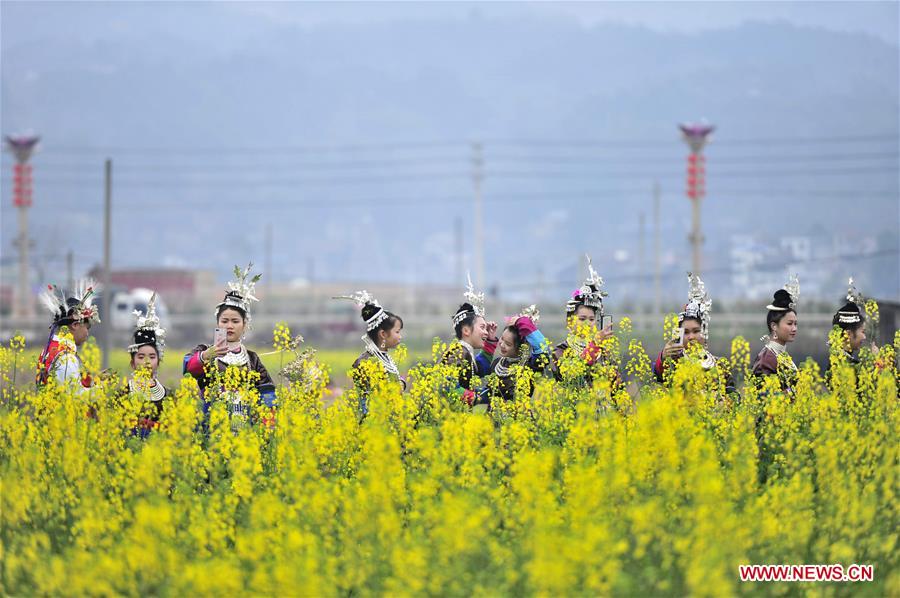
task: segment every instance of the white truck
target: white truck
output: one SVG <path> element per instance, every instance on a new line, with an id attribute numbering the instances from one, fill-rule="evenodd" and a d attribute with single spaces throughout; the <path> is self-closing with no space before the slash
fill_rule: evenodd
<path id="1" fill-rule="evenodd" d="M 129 291 L 122 291 L 114 292 L 110 315 L 113 330 L 130 330 L 134 328 L 136 320 L 133 314 L 135 310 L 146 313 L 149 300 L 153 294 L 152 290 L 144 288 L 136 288 Z M 168 310 L 162 298 L 157 295 L 156 310 L 160 318 L 162 327 L 165 327 L 168 314 Z"/>

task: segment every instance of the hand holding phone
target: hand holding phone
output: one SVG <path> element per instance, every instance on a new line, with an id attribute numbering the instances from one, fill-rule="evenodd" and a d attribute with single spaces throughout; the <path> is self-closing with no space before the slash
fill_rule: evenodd
<path id="1" fill-rule="evenodd" d="M 214 332 L 213 344 L 205 350 L 202 356 L 207 362 L 218 357 L 220 357 L 226 354 L 228 350 L 227 345 L 227 335 L 226 330 L 217 327 Z"/>
<path id="2" fill-rule="evenodd" d="M 228 332 L 223 328 L 216 328 L 216 332 L 213 336 L 213 346 L 217 349 L 225 349 L 228 345 Z"/>
<path id="3" fill-rule="evenodd" d="M 225 329 L 216 327 L 214 334 L 214 346 L 223 346 L 227 344 L 227 333 Z"/>
<path id="4" fill-rule="evenodd" d="M 672 358 L 672 359 L 680 357 L 683 353 L 684 329 L 679 327 L 676 331 L 671 340 L 667 342 L 663 350 L 663 358 Z"/>

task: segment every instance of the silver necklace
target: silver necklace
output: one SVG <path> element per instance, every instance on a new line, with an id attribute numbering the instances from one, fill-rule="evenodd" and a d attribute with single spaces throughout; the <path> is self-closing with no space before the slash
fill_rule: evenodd
<path id="1" fill-rule="evenodd" d="M 498 361 L 494 371 L 497 376 L 505 378 L 510 375 L 509 367 L 515 364 L 517 360 L 505 357 L 501 357 Z"/>
<path id="2" fill-rule="evenodd" d="M 475 353 L 474 349 L 470 344 L 462 340 L 458 340 L 459 344 L 467 351 L 472 362 L 475 362 Z"/>
<path id="3" fill-rule="evenodd" d="M 772 340 L 771 340 L 766 344 L 766 348 L 770 349 L 777 357 L 783 354 L 787 355 L 788 360 L 790 365 L 792 369 L 796 370 L 797 368 L 792 359 L 785 346 Z"/>
<path id="4" fill-rule="evenodd" d="M 371 339 L 368 335 L 363 335 L 362 339 L 365 345 L 365 351 L 377 358 L 387 373 L 395 375 L 399 378 L 399 371 L 398 367 L 387 352 L 380 349 Z"/>
<path id="5" fill-rule="evenodd" d="M 218 360 L 229 366 L 243 366 L 247 364 L 249 360 L 249 357 L 246 348 L 241 343 L 239 352 L 229 352 L 222 356 L 217 357 Z"/>
<path id="6" fill-rule="evenodd" d="M 152 381 L 154 385 L 150 386 L 149 383 L 139 383 L 132 379 L 128 382 L 130 393 L 147 393 L 150 401 L 156 402 L 160 401 L 165 397 L 166 389 L 155 377 Z"/>

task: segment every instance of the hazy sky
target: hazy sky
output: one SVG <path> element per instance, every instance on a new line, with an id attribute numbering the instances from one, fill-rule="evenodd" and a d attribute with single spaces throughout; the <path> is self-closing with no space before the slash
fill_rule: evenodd
<path id="1" fill-rule="evenodd" d="M 276 281 L 301 277 L 314 256 L 317 271 L 348 277 L 449 277 L 457 266 L 453 218 L 468 217 L 472 199 L 469 139 L 486 140 L 486 222 L 502 229 L 510 206 L 525 200 L 533 222 L 519 232 L 535 236 L 535 244 L 514 250 L 502 240 L 488 240 L 488 273 L 506 283 L 576 271 L 575 259 L 589 249 L 610 280 L 632 278 L 639 216 L 649 209 L 651 180 L 661 180 L 668 265 L 687 261 L 689 217 L 683 195 L 683 151 L 674 123 L 703 116 L 720 126 L 710 152 L 707 252 L 725 261 L 725 249 L 737 233 L 759 234 L 762 243 L 775 229 L 755 214 L 761 198 L 783 204 L 791 230 L 825 239 L 839 220 L 841 202 L 858 201 L 883 217 L 856 219 L 845 233 L 871 241 L 885 230 L 896 238 L 898 2 L 432 2 L 357 3 L 243 2 L 0 2 L 2 132 L 40 131 L 43 137 L 31 230 L 45 245 L 58 235 L 58 207 L 71 206 L 82 223 L 67 245 L 79 247 L 76 266 L 88 268 L 99 256 L 96 209 L 102 195 L 101 160 L 115 158 L 118 211 L 113 245 L 121 265 L 186 264 L 198 239 L 218 239 L 229 213 L 208 210 L 210 205 L 235 207 L 249 232 L 204 266 L 224 271 L 260 252 L 267 223 L 274 222 Z M 364 241 L 387 197 L 396 232 L 374 247 Z M 11 239 L 17 224 L 7 201 L 2 204 L 2 235 Z M 629 150 L 581 143 L 586 139 L 634 140 Z M 163 243 L 164 255 L 143 253 L 134 239 Z M 592 221 L 619 223 L 601 235 L 588 234 Z M 871 260 L 857 267 L 877 279 L 881 274 Z M 728 274 L 724 261 L 719 267 L 721 290 Z M 137 218 L 130 207 L 155 207 Z M 11 184 L 4 156 L 3 189 Z M 422 140 L 430 150 L 402 146 Z M 774 130 L 785 138 L 769 148 Z M 11 257 L 11 246 L 5 242 L 1 258 Z M 256 148 L 248 156 L 234 148 Z"/>
<path id="2" fill-rule="evenodd" d="M 484 15 L 541 14 L 551 17 L 574 18 L 587 25 L 609 22 L 643 25 L 658 30 L 691 31 L 735 25 L 748 20 L 784 20 L 800 25 L 873 34 L 893 43 L 898 41 L 898 2 L 819 2 L 815 1 L 785 2 L 718 1 L 713 2 L 648 1 L 588 2 L 550 2 L 401 2 L 293 3 L 239 2 L 232 5 L 232 10 L 259 14 L 300 23 L 315 23 L 331 21 L 362 22 L 403 18 L 424 18 L 430 16 L 448 16 L 480 13 Z"/>
<path id="3" fill-rule="evenodd" d="M 621 2 L 227 2 L 157 2 L 159 22 L 165 22 L 166 29 L 179 30 L 179 15 L 185 11 L 196 13 L 211 9 L 220 14 L 223 6 L 233 14 L 245 18 L 241 22 L 242 33 L 250 35 L 259 27 L 275 21 L 285 24 L 313 25 L 332 22 L 363 23 L 411 19 L 470 17 L 475 15 L 513 17 L 517 15 L 576 20 L 587 26 L 605 23 L 627 23 L 663 31 L 687 32 L 726 27 L 754 20 L 784 20 L 798 25 L 842 31 L 864 32 L 898 45 L 899 2 L 869 2 L 856 0 L 851 2 L 754 2 L 746 1 L 724 2 L 639 1 Z M 141 11 L 143 2 L 21 2 L 4 0 L 0 5 L 2 13 L 4 45 L 59 32 L 59 26 L 72 25 L 72 16 L 90 14 L 91 18 L 68 28 L 68 34 L 78 37 L 101 37 L 117 32 L 137 32 L 154 26 L 145 19 L 128 20 L 129 12 Z M 210 15 L 213 20 L 221 19 L 221 15 Z"/>

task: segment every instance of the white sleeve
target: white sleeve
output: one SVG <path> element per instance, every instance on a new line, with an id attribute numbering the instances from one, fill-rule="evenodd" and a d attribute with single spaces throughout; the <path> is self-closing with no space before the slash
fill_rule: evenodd
<path id="1" fill-rule="evenodd" d="M 55 375 L 60 385 L 72 385 L 79 393 L 86 390 L 81 381 L 81 365 L 76 356 L 70 353 L 61 353 L 58 357 L 54 366 Z"/>

